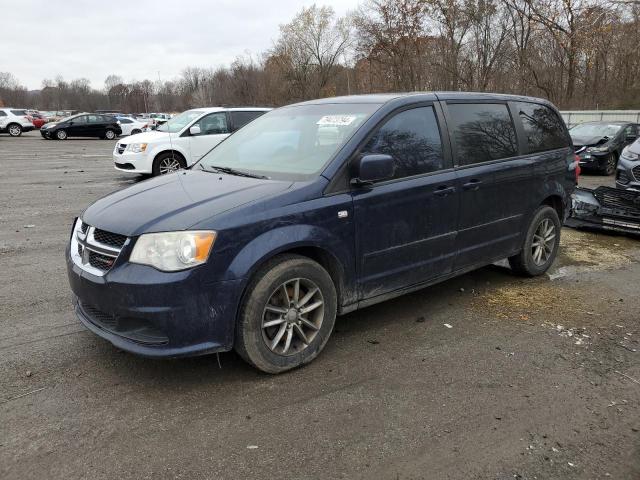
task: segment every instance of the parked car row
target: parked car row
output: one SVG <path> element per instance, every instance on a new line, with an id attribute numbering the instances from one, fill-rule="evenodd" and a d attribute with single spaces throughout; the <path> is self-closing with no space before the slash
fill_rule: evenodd
<path id="1" fill-rule="evenodd" d="M 556 108 L 546 100 L 495 94 L 433 93 L 374 95 L 317 100 L 275 109 L 198 109 L 185 112 L 154 131 L 119 141 L 113 154 L 118 170 L 163 173 L 190 166 L 187 170 L 151 179 L 102 198 L 79 214 L 66 252 L 68 275 L 77 316 L 88 329 L 126 351 L 150 357 L 181 357 L 235 349 L 245 361 L 264 372 L 279 373 L 309 363 L 321 353 L 332 333 L 336 316 L 416 290 L 508 257 L 513 272 L 529 276 L 542 275 L 552 264 L 558 251 L 562 224 L 569 214 L 580 168 L 568 131 Z M 157 161 L 172 158 L 178 166 Z M 229 136 L 247 120 L 251 122 Z"/>

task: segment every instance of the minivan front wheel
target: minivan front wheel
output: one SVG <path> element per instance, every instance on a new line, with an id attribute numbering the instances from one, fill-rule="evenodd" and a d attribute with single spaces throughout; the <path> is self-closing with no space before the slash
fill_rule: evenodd
<path id="1" fill-rule="evenodd" d="M 155 176 L 168 174 L 186 168 L 186 162 L 180 155 L 170 152 L 166 152 L 158 155 L 153 162 L 152 171 L 153 175 Z"/>
<path id="2" fill-rule="evenodd" d="M 337 297 L 334 284 L 330 276 L 324 268 L 316 262 L 306 257 L 295 255 L 279 255 L 270 261 L 255 274 L 246 291 L 237 324 L 235 349 L 243 359 L 261 371 L 274 374 L 289 370 L 310 362 L 322 351 L 331 334 L 335 321 L 337 306 Z"/>
<path id="3" fill-rule="evenodd" d="M 545 205 L 538 208 L 534 215 L 528 228 L 522 250 L 516 255 L 509 258 L 509 262 L 512 269 L 515 273 L 526 276 L 536 276 L 545 273 L 552 264 L 555 259 L 559 247 L 561 226 L 559 218 L 555 209 Z"/>

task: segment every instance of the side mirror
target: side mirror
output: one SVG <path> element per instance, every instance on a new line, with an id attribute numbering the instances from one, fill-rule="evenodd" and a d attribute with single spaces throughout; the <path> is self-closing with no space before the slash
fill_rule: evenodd
<path id="1" fill-rule="evenodd" d="M 200 135 L 201 133 L 201 129 L 199 125 L 194 125 L 190 127 L 189 131 L 191 135 Z"/>
<path id="2" fill-rule="evenodd" d="M 381 154 L 369 154 L 363 156 L 360 160 L 357 171 L 357 177 L 352 179 L 351 183 L 357 185 L 371 185 L 373 182 L 385 180 L 393 178 L 395 171 L 395 161 L 391 155 Z"/>

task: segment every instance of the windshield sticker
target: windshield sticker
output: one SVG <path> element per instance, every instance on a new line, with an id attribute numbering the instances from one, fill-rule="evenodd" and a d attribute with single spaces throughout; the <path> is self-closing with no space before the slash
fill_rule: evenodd
<path id="1" fill-rule="evenodd" d="M 328 126 L 347 126 L 351 124 L 357 117 L 353 115 L 327 115 L 329 116 L 324 116 L 318 120 L 317 125 Z"/>

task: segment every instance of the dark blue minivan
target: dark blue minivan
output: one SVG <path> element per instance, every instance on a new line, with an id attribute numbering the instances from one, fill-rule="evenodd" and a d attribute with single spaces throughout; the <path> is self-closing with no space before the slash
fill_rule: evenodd
<path id="1" fill-rule="evenodd" d="M 264 372 L 279 373 L 309 362 L 317 356 L 330 337 L 336 316 L 415 290 L 506 258 L 516 273 L 531 276 L 544 273 L 553 262 L 579 170 L 569 134 L 555 107 L 546 101 L 530 97 L 468 93 L 417 93 L 338 97 L 300 103 L 271 111 L 227 138 L 191 168 L 149 180 L 104 197 L 86 209 L 75 222 L 67 252 L 68 274 L 78 317 L 86 327 L 123 350 L 150 357 L 180 357 L 234 349 L 247 361 Z"/>

